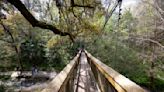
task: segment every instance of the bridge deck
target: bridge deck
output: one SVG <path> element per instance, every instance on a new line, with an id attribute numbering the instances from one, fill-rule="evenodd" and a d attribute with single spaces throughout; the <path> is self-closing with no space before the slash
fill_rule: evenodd
<path id="1" fill-rule="evenodd" d="M 49 83 L 47 87 L 42 90 L 41 92 L 100 92 L 101 89 L 101 92 L 148 92 L 146 91 L 138 85 L 122 75 L 110 67 L 109 67 L 94 57 L 89 53 L 86 50 L 85 52 L 79 51 L 79 52 L 61 72 Z M 40 91 L 35 91 L 38 92 Z M 33 90 L 32 92 L 34 92 Z"/>
<path id="2" fill-rule="evenodd" d="M 87 57 L 86 57 L 85 53 L 82 53 L 80 59 L 78 70 L 78 73 L 76 79 L 75 79 L 77 82 L 75 86 L 76 88 L 75 87 L 75 92 L 100 92 L 95 79 L 92 72 L 90 67 L 87 61 Z"/>

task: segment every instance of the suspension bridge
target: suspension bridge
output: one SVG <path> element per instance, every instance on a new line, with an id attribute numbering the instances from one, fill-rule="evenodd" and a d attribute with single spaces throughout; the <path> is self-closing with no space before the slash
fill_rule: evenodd
<path id="1" fill-rule="evenodd" d="M 99 60 L 94 57 L 89 53 L 85 50 L 80 50 L 74 58 L 74 59 L 70 61 L 70 62 L 53 80 L 49 82 L 47 86 L 41 90 L 35 92 L 147 92 L 144 89 L 129 79 L 119 73 L 110 67 L 106 65 Z M 35 91 L 30 91 L 33 92 Z"/>

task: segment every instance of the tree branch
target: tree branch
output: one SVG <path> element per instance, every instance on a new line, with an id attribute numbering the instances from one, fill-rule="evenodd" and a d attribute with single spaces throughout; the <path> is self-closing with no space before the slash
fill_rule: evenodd
<path id="1" fill-rule="evenodd" d="M 154 0 L 155 5 L 157 9 L 160 13 L 164 14 L 164 10 L 161 8 L 156 0 Z"/>
<path id="2" fill-rule="evenodd" d="M 75 4 L 71 6 L 73 7 L 77 7 L 90 8 L 95 8 L 93 6 L 87 5 L 79 5 Z"/>
<path id="3" fill-rule="evenodd" d="M 0 24 L 3 28 L 5 33 L 6 32 L 9 36 L 10 35 L 12 42 L 12 43 L 16 43 L 15 42 L 14 38 L 12 34 L 9 30 L 7 26 L 6 27 L 0 19 Z"/>
<path id="4" fill-rule="evenodd" d="M 38 21 L 27 9 L 23 3 L 19 0 L 7 0 L 7 1 L 16 7 L 26 19 L 33 27 L 39 27 L 43 29 L 47 29 L 51 30 L 54 34 L 57 34 L 61 36 L 68 36 L 66 35 L 70 36 L 71 40 L 73 39 L 72 35 L 70 33 L 66 32 L 62 32 L 62 31 L 58 29 L 54 26 L 50 24 L 48 24 L 44 22 Z"/>
<path id="5" fill-rule="evenodd" d="M 152 6 L 157 12 L 155 13 L 162 21 L 163 23 L 164 21 L 164 17 L 163 19 L 162 14 L 164 14 L 164 11 L 159 7 L 158 3 L 154 0 L 154 3 L 151 3 L 145 0 L 142 0 L 143 3 L 146 3 Z"/>
<path id="6" fill-rule="evenodd" d="M 149 38 L 142 38 L 132 37 L 128 37 L 131 39 L 135 39 L 143 41 L 148 41 L 157 45 L 163 49 L 164 49 L 164 46 L 160 43 L 157 41 L 153 40 Z"/>

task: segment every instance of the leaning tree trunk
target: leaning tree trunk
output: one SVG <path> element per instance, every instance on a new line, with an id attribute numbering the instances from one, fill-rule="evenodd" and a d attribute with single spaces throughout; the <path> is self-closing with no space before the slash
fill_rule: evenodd
<path id="1" fill-rule="evenodd" d="M 0 19 L 0 24 L 1 24 L 5 32 L 11 37 L 11 41 L 13 41 L 11 43 L 17 55 L 17 58 L 19 65 L 21 73 L 22 73 L 23 67 L 22 63 L 20 59 L 20 54 L 18 49 L 16 45 L 15 46 L 15 41 L 13 36 L 9 29 L 6 25 L 5 26 L 1 20 Z"/>

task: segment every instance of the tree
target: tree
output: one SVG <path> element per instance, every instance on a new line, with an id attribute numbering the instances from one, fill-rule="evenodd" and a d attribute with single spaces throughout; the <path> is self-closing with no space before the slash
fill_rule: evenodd
<path id="1" fill-rule="evenodd" d="M 97 12 L 104 12 L 105 10 L 105 9 L 100 2 L 100 1 L 91 0 L 81 1 L 68 0 L 70 1 L 63 0 L 61 3 L 60 0 L 56 0 L 56 7 L 58 8 L 59 14 L 59 23 L 55 23 L 58 25 L 56 26 L 55 26 L 51 24 L 45 23 L 47 22 L 42 22 L 36 19 L 27 9 L 23 3 L 19 0 L 14 0 L 16 1 L 10 0 L 6 0 L 10 3 L 16 7 L 21 13 L 29 22 L 33 27 L 39 27 L 44 29 L 48 29 L 52 31 L 56 34 L 63 36 L 70 36 L 71 40 L 73 40 L 75 36 L 76 36 L 82 32 L 87 31 L 91 31 L 97 29 L 95 25 L 93 25 L 95 21 L 93 21 L 94 15 L 97 15 Z M 121 4 L 119 3 L 123 0 L 119 0 L 116 5 Z M 50 5 L 47 5 L 47 9 L 51 10 L 50 9 Z M 109 15 L 111 15 L 115 9 L 113 11 L 112 9 Z M 81 27 L 84 27 L 82 31 Z M 46 9 L 45 11 L 48 13 Z M 59 28 L 56 27 L 59 26 Z M 70 27 L 73 26 L 75 27 Z M 40 11 L 39 13 L 41 13 Z M 59 4 L 60 3 L 62 4 Z"/>
<path id="2" fill-rule="evenodd" d="M 26 64 L 26 69 L 27 69 L 33 66 L 33 65 L 38 66 L 43 66 L 41 65 L 46 64 L 46 59 L 45 54 L 46 54 L 44 45 L 43 44 L 41 41 L 35 38 L 28 38 L 28 39 L 24 41 L 26 42 L 22 42 L 20 47 L 21 53 L 20 51 L 21 55 L 21 61 L 25 62 L 24 63 L 25 66 Z"/>

